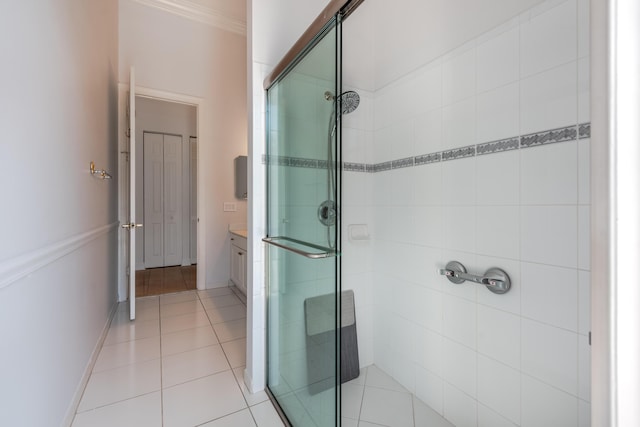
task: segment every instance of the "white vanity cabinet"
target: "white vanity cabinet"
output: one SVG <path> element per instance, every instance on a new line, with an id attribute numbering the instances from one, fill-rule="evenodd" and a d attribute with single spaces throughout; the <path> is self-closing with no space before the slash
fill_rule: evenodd
<path id="1" fill-rule="evenodd" d="M 234 285 L 246 295 L 247 290 L 246 286 L 247 264 L 247 239 L 240 233 L 231 232 L 230 237 L 230 281 Z"/>

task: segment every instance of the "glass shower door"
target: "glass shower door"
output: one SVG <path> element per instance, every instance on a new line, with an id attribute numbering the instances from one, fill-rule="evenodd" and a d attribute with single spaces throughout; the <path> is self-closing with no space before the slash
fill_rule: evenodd
<path id="1" fill-rule="evenodd" d="M 340 421 L 339 311 L 339 223 L 339 129 L 335 106 L 340 87 L 339 76 L 339 26 L 335 21 L 328 25 L 315 42 L 287 73 L 267 90 L 267 211 L 268 235 L 266 239 L 268 276 L 267 335 L 268 366 L 267 384 L 270 395 L 293 426 L 336 426 Z"/>

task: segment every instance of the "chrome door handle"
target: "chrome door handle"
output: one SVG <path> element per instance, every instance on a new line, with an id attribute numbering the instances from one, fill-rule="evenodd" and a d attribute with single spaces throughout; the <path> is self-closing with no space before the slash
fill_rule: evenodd
<path id="1" fill-rule="evenodd" d="M 129 229 L 142 228 L 143 226 L 143 224 L 127 223 L 121 225 L 122 228 Z"/>

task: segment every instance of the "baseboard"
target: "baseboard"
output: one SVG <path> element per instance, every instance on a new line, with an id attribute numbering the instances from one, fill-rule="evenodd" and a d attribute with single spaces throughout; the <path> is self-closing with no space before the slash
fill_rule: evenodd
<path id="1" fill-rule="evenodd" d="M 207 283 L 205 289 L 211 289 L 228 287 L 229 285 L 229 283 L 219 283 L 215 284 L 211 283 Z"/>
<path id="2" fill-rule="evenodd" d="M 79 383 L 73 398 L 70 404 L 65 417 L 62 422 L 61 426 L 66 427 L 70 427 L 73 422 L 77 409 L 98 357 L 100 351 L 108 333 L 109 327 L 118 307 L 118 303 L 115 302 L 105 325 L 88 362 L 82 377 Z"/>

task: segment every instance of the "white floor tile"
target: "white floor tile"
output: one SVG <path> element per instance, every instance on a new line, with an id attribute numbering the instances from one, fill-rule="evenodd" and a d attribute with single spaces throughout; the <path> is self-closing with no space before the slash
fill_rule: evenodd
<path id="1" fill-rule="evenodd" d="M 210 325 L 208 317 L 204 311 L 196 311 L 198 312 L 163 318 L 161 320 L 161 332 L 164 334 Z"/>
<path id="2" fill-rule="evenodd" d="M 284 425 L 281 420 L 275 409 L 270 401 L 266 401 L 250 408 L 258 427 L 281 427 Z"/>
<path id="3" fill-rule="evenodd" d="M 137 363 L 118 368 L 92 374 L 82 397 L 78 410 L 80 412 L 139 396 L 160 390 L 160 359 L 150 361 Z"/>
<path id="4" fill-rule="evenodd" d="M 376 366 L 372 365 L 373 366 L 368 367 L 366 381 L 366 385 L 369 387 L 383 388 L 384 389 L 398 391 L 402 392 L 406 392 L 405 388 L 391 377 Z"/>
<path id="5" fill-rule="evenodd" d="M 247 312 L 247 307 L 242 304 L 239 304 L 231 306 L 216 308 L 212 308 L 207 310 L 210 319 L 212 324 L 220 323 L 225 322 L 246 318 Z"/>
<path id="6" fill-rule="evenodd" d="M 229 341 L 235 340 L 246 337 L 246 319 L 242 319 L 234 321 L 222 323 L 214 325 L 214 329 L 219 341 L 223 343 Z"/>
<path id="7" fill-rule="evenodd" d="M 128 365 L 134 363 L 146 361 L 160 358 L 160 336 L 147 338 L 104 346 L 101 350 L 94 367 L 93 372 L 98 372 Z"/>
<path id="8" fill-rule="evenodd" d="M 218 419 L 216 420 L 202 425 L 202 427 L 256 427 L 253 417 L 249 409 L 245 409 L 235 413 Z"/>
<path id="9" fill-rule="evenodd" d="M 164 427 L 185 426 L 193 426 L 218 419 L 246 408 L 246 403 L 231 371 L 227 371 L 185 383 L 163 390 L 163 405 Z"/>
<path id="10" fill-rule="evenodd" d="M 156 336 L 160 335 L 159 320 L 141 321 L 131 321 L 127 320 L 120 323 L 112 323 L 109 330 L 103 345 L 108 345 Z"/>
<path id="11" fill-rule="evenodd" d="M 242 304 L 241 300 L 236 296 L 232 294 L 209 298 L 207 297 L 201 297 L 202 303 L 206 309 L 220 308 L 235 305 Z"/>
<path id="12" fill-rule="evenodd" d="M 341 406 L 342 410 L 342 416 L 353 419 L 359 419 L 364 390 L 365 387 L 361 385 L 348 383 L 342 384 L 341 391 L 341 396 L 342 402 Z"/>
<path id="13" fill-rule="evenodd" d="M 248 405 L 251 406 L 267 401 L 269 399 L 265 391 L 260 391 L 256 393 L 251 393 L 246 386 L 243 379 L 245 366 L 237 368 L 236 367 L 233 371 L 237 382 L 243 394 Z"/>
<path id="14" fill-rule="evenodd" d="M 156 306 L 150 306 L 136 307 L 136 321 L 142 321 L 157 320 L 159 317 L 159 310 L 156 302 Z M 130 314 L 128 309 L 116 312 L 112 321 L 112 325 L 117 324 L 125 323 L 130 321 Z"/>
<path id="15" fill-rule="evenodd" d="M 246 365 L 246 339 L 241 339 L 239 340 L 229 341 L 222 344 L 222 347 L 230 365 L 233 368 L 237 368 Z"/>
<path id="16" fill-rule="evenodd" d="M 410 393 L 382 389 L 371 387 L 367 387 L 364 392 L 361 414 L 361 420 L 378 424 L 397 427 L 407 426 L 408 427 L 413 427 L 413 419 L 412 396 Z"/>
<path id="17" fill-rule="evenodd" d="M 205 310 L 199 300 L 191 300 L 193 301 L 188 301 L 169 304 L 162 305 L 160 309 L 160 314 L 161 318 L 164 318 L 182 315 L 197 312 Z"/>
<path id="18" fill-rule="evenodd" d="M 212 298 L 222 296 L 229 295 L 233 293 L 230 287 L 224 287 L 222 288 L 217 288 L 202 290 L 198 290 L 197 292 L 200 298 Z"/>
<path id="19" fill-rule="evenodd" d="M 413 397 L 414 419 L 416 427 L 422 426 L 437 427 L 455 427 L 434 410 L 423 402 L 415 397 Z"/>
<path id="20" fill-rule="evenodd" d="M 218 341 L 211 326 L 204 326 L 197 328 L 184 330 L 172 333 L 166 334 L 162 336 L 161 347 L 162 357 L 166 356 L 218 344 Z"/>
<path id="21" fill-rule="evenodd" d="M 341 427 L 358 427 L 358 420 L 342 417 L 341 423 Z"/>
<path id="22" fill-rule="evenodd" d="M 181 302 L 193 301 L 198 300 L 198 293 L 194 291 L 189 291 L 185 292 L 182 292 L 170 294 L 166 294 L 160 295 L 160 305 L 180 303 Z"/>
<path id="23" fill-rule="evenodd" d="M 162 358 L 162 387 L 166 388 L 231 369 L 221 347 L 217 345 L 207 347 Z"/>
<path id="24" fill-rule="evenodd" d="M 77 414 L 73 422 L 72 427 L 111 427 L 115 426 L 122 427 L 162 426 L 162 416 L 161 395 L 160 391 L 152 393 L 106 406 L 93 410 Z"/>

